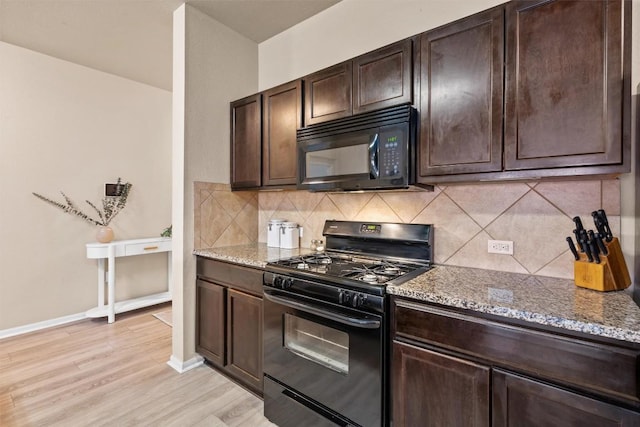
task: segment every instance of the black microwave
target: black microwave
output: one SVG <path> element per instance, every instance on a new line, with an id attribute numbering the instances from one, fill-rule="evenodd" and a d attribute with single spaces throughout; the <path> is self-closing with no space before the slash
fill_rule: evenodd
<path id="1" fill-rule="evenodd" d="M 309 126 L 297 131 L 298 166 L 298 177 L 297 188 L 315 191 L 341 191 L 399 189 L 408 188 L 415 184 L 415 178 L 417 111 L 409 105 L 403 105 Z"/>

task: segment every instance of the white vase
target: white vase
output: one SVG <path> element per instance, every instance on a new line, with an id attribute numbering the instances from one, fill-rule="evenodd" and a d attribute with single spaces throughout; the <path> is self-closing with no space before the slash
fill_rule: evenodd
<path id="1" fill-rule="evenodd" d="M 101 243 L 108 243 L 112 241 L 114 237 L 114 234 L 112 228 L 108 226 L 100 226 L 96 234 L 96 240 Z"/>

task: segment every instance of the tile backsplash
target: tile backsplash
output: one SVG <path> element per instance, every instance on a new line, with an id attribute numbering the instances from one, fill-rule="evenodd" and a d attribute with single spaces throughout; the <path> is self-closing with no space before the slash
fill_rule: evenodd
<path id="1" fill-rule="evenodd" d="M 194 182 L 194 249 L 213 247 L 232 246 L 256 242 L 258 238 L 258 193 L 254 191 L 231 191 L 230 185 L 200 182 Z"/>
<path id="2" fill-rule="evenodd" d="M 195 209 L 196 247 L 211 247 L 266 241 L 268 221 L 276 217 L 299 223 L 304 229 L 301 246 L 308 247 L 312 239 L 322 238 L 322 228 L 326 219 L 384 222 L 424 223 L 434 224 L 434 261 L 439 264 L 453 265 L 567 278 L 573 278 L 573 258 L 568 249 L 565 238 L 572 235 L 574 225 L 571 219 L 577 215 L 581 216 L 586 228 L 592 228 L 591 211 L 599 209 L 606 209 L 614 236 L 620 233 L 620 187 L 618 180 L 515 183 L 496 183 L 471 185 L 437 186 L 434 192 L 411 191 L 348 193 L 314 193 L 302 191 L 231 192 L 228 185 L 196 183 Z M 514 241 L 514 255 L 487 254 L 487 242 L 489 239 Z"/>

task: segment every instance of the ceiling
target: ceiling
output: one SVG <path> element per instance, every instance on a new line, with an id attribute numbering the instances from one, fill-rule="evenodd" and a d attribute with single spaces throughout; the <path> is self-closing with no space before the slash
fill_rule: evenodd
<path id="1" fill-rule="evenodd" d="M 35 51 L 171 91 L 172 81 L 172 27 L 173 11 L 182 4 L 184 0 L 0 0 L 0 40 Z M 259 43 L 339 2 L 341 0 L 186 0 L 189 4 L 255 42 Z"/>

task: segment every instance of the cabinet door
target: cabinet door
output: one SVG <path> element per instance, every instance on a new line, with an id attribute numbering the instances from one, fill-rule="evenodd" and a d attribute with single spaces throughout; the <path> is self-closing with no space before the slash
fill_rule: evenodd
<path id="1" fill-rule="evenodd" d="M 228 290 L 228 304 L 227 321 L 228 327 L 227 342 L 228 354 L 227 369 L 234 374 L 244 380 L 247 385 L 251 386 L 262 394 L 263 380 L 262 357 L 262 299 L 257 297 L 233 290 Z"/>
<path id="2" fill-rule="evenodd" d="M 262 121 L 263 131 L 263 186 L 296 184 L 297 164 L 296 130 L 301 126 L 301 81 L 294 81 L 263 92 L 263 117 Z"/>
<path id="3" fill-rule="evenodd" d="M 559 426 L 592 427 L 617 426 L 640 426 L 640 414 L 565 390 L 502 371 L 496 369 L 493 373 L 493 426 L 497 427 L 508 426 L 518 427 Z"/>
<path id="4" fill-rule="evenodd" d="M 621 1 L 544 0 L 536 1 L 511 2 L 507 4 L 506 29 L 507 38 L 505 128 L 505 161 L 507 170 L 614 164 L 622 163 L 622 34 Z"/>
<path id="5" fill-rule="evenodd" d="M 413 45 L 411 38 L 358 57 L 353 60 L 353 114 L 369 111 L 406 103 L 412 103 L 412 67 Z"/>
<path id="6" fill-rule="evenodd" d="M 420 41 L 421 47 L 420 59 L 421 115 L 418 180 L 428 176 L 498 171 L 502 170 L 502 136 L 504 12 L 501 6 L 423 34 Z"/>
<path id="7" fill-rule="evenodd" d="M 310 75 L 304 78 L 305 108 L 305 116 L 304 125 L 306 126 L 352 115 L 352 65 L 351 60 L 317 72 Z"/>
<path id="8" fill-rule="evenodd" d="M 232 189 L 255 188 L 260 187 L 261 183 L 261 95 L 257 94 L 231 103 L 231 185 Z"/>
<path id="9" fill-rule="evenodd" d="M 218 366 L 222 367 L 225 363 L 225 327 L 226 323 L 225 308 L 225 287 L 201 280 L 197 280 L 196 284 L 197 322 L 197 339 L 196 348 L 199 353 L 208 360 Z"/>
<path id="10" fill-rule="evenodd" d="M 392 414 L 394 426 L 420 426 L 424 427 L 457 426 L 488 426 L 490 421 L 489 402 L 490 367 L 394 341 L 393 345 L 392 390 Z"/>

